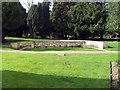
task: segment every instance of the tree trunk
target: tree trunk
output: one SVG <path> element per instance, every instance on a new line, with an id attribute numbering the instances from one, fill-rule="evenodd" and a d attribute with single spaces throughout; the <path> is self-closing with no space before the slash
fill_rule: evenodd
<path id="1" fill-rule="evenodd" d="M 76 41 L 77 37 L 77 33 L 74 34 L 74 38 Z"/>
<path id="2" fill-rule="evenodd" d="M 2 31 L 2 37 L 1 35 L 2 39 L 2 43 L 3 42 L 5 41 L 5 37 L 7 32 L 7 29 L 3 30 Z"/>
<path id="3" fill-rule="evenodd" d="M 94 39 L 95 35 L 93 31 L 92 35 L 92 39 Z"/>
<path id="4" fill-rule="evenodd" d="M 103 40 L 103 32 L 101 32 L 100 35 L 100 39 Z"/>

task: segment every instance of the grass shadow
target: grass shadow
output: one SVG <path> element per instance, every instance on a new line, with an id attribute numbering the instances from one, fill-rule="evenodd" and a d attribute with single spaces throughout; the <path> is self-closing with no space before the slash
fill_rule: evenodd
<path id="1" fill-rule="evenodd" d="M 49 75 L 45 75 L 39 74 L 29 73 L 14 71 L 5 70 L 3 71 L 2 72 L 2 76 L 3 80 L 2 84 L 3 88 L 109 88 L 110 86 L 110 80 L 108 79 L 97 79 L 89 78 L 75 77 L 61 76 Z"/>
<path id="2" fill-rule="evenodd" d="M 0 44 L 0 49 L 7 50 L 17 50 L 13 48 L 9 45 L 11 44 L 2 44 L 1 46 Z"/>
<path id="3" fill-rule="evenodd" d="M 27 48 L 23 50 L 26 51 L 100 51 L 98 50 L 93 48 L 89 48 L 75 47 L 66 47 L 64 48 L 60 47 L 58 48 Z"/>
<path id="4" fill-rule="evenodd" d="M 26 49 L 23 50 L 27 51 L 63 51 L 72 50 L 74 48 L 30 48 Z"/>
<path id="5" fill-rule="evenodd" d="M 108 46 L 108 48 L 114 48 L 116 47 Z"/>

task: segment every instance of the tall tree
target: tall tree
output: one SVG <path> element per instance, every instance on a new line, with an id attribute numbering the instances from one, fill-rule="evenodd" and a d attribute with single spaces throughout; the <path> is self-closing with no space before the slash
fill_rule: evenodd
<path id="1" fill-rule="evenodd" d="M 55 33 L 56 31 L 56 35 L 57 34 L 59 38 L 66 39 L 68 34 L 68 13 L 67 13 L 69 9 L 69 3 L 67 2 L 54 2 L 52 11 L 51 18 L 53 24 L 54 30 Z"/>
<path id="2" fill-rule="evenodd" d="M 110 35 L 110 39 L 112 35 L 116 33 L 120 34 L 118 33 L 120 33 L 120 28 L 119 30 L 120 22 L 119 24 L 120 18 L 119 20 L 120 14 L 119 15 L 120 11 L 120 8 L 119 10 L 120 6 L 120 3 L 116 2 L 109 2 L 107 6 L 108 12 L 107 24 L 106 29 L 107 27 L 107 31 Z"/>
<path id="3" fill-rule="evenodd" d="M 49 3 L 50 4 L 49 2 L 42 2 L 44 3 L 39 3 L 37 7 L 37 11 L 36 12 L 37 18 L 38 30 L 37 30 L 39 34 L 41 37 L 42 38 L 44 38 L 50 34 L 50 29 L 51 31 L 50 26 L 51 28 L 50 17 Z"/>
<path id="4" fill-rule="evenodd" d="M 100 35 L 102 39 L 103 35 L 105 29 L 103 28 L 102 28 L 105 24 L 106 17 L 105 13 L 104 4 L 102 3 L 96 3 L 82 2 L 78 2 L 71 6 L 69 13 L 70 13 L 69 15 L 71 19 L 72 24 L 74 28 L 73 27 L 74 35 L 75 39 L 79 37 L 84 39 L 89 37 L 89 36 L 91 32 L 93 39 L 96 33 L 97 31 L 99 35 L 100 33 Z"/>
<path id="5" fill-rule="evenodd" d="M 103 37 L 106 31 L 106 25 L 107 21 L 106 20 L 107 18 L 106 5 L 105 3 L 98 3 L 98 8 L 99 14 L 98 12 L 99 19 L 97 23 L 97 31 L 100 38 L 101 39 L 103 39 Z"/>
<path id="6" fill-rule="evenodd" d="M 30 33 L 31 37 L 36 37 L 41 36 L 39 37 L 44 38 L 50 34 L 50 17 L 49 6 L 49 2 L 45 2 L 41 3 L 38 3 L 38 5 L 35 5 L 31 6 L 31 7 L 28 13 L 27 21 L 28 27 L 29 25 Z"/>
<path id="7" fill-rule="evenodd" d="M 35 5 L 31 6 L 31 7 L 28 13 L 27 20 L 27 24 L 29 28 L 29 33 L 30 37 L 35 37 L 36 35 L 37 30 L 36 29 L 36 18 L 35 13 L 37 6 L 38 5 Z"/>
<path id="8" fill-rule="evenodd" d="M 2 2 L 0 0 L 0 24 L 2 21 Z M 1 23 L 1 25 L 2 25 L 2 24 Z"/>
<path id="9" fill-rule="evenodd" d="M 3 2 L 2 5 L 2 31 L 3 35 L 2 33 L 3 40 L 5 36 L 14 30 L 18 28 L 24 24 L 25 16 L 25 10 L 19 2 Z"/>
<path id="10" fill-rule="evenodd" d="M 69 14 L 71 23 L 73 24 L 71 24 L 73 27 L 74 39 L 80 38 L 84 39 L 89 37 L 90 32 L 90 28 L 88 27 L 92 26 L 92 19 L 93 13 L 93 9 L 92 5 L 94 4 L 83 2 L 78 2 L 74 4 L 70 7 L 70 9 Z M 91 29 L 93 29 L 92 27 Z"/>

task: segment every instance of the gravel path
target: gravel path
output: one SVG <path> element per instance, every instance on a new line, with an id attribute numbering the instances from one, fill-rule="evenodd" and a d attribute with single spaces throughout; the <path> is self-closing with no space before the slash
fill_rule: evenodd
<path id="1" fill-rule="evenodd" d="M 101 51 L 28 51 L 14 50 L 0 50 L 0 53 L 5 52 L 14 53 L 12 52 L 21 53 L 27 53 L 40 54 L 62 54 L 60 53 L 65 54 L 105 54 L 116 53 L 120 53 L 120 50 L 119 52 L 117 51 L 103 51 L 105 50 Z"/>

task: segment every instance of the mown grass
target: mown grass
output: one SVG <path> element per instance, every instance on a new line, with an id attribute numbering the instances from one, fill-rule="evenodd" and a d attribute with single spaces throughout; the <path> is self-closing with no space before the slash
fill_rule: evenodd
<path id="1" fill-rule="evenodd" d="M 12 37 L 5 37 L 5 40 L 10 41 L 31 41 L 44 40 L 50 40 L 48 39 L 38 39 L 28 38 L 24 38 Z"/>
<path id="2" fill-rule="evenodd" d="M 0 46 L 0 49 L 5 50 L 16 50 L 14 49 L 9 45 L 11 44 L 2 44 L 4 45 Z"/>
<path id="3" fill-rule="evenodd" d="M 90 55 L 92 54 L 84 55 L 71 55 L 61 56 L 54 54 L 31 54 L 13 53 L 3 53 L 2 56 L 3 65 L 2 63 L 3 80 L 3 84 L 2 82 L 3 88 L 110 88 L 110 61 L 115 60 L 117 60 L 117 54 L 104 54 Z"/>
<path id="4" fill-rule="evenodd" d="M 107 42 L 108 44 L 108 48 L 105 49 L 107 50 L 116 51 L 120 50 L 120 46 L 119 48 L 120 42 L 116 41 L 109 41 Z"/>

